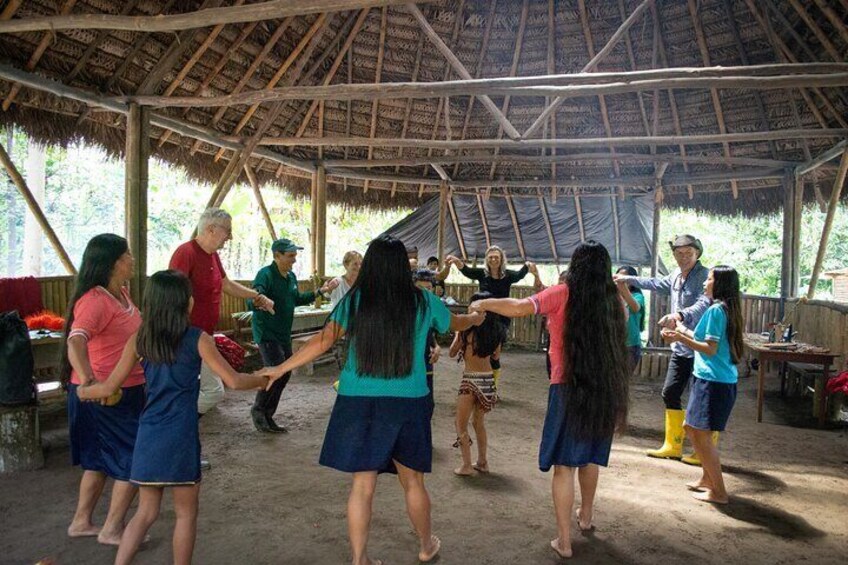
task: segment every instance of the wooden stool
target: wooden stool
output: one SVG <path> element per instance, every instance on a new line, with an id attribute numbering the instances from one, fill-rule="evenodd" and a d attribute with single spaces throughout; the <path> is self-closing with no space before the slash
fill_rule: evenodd
<path id="1" fill-rule="evenodd" d="M 0 407 L 0 473 L 9 473 L 13 472 L 39 469 L 44 466 L 44 459 L 41 444 L 38 417 L 38 407 L 34 405 L 23 405 L 25 406 Z"/>

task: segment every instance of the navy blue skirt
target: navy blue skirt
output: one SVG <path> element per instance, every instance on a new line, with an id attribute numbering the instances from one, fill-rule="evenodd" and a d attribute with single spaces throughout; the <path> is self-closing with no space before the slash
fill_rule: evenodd
<path id="1" fill-rule="evenodd" d="M 698 430 L 723 432 L 725 428 L 736 399 L 737 391 L 737 383 L 724 383 L 693 377 L 691 385 L 685 420 L 687 425 Z"/>
<path id="2" fill-rule="evenodd" d="M 550 384 L 549 393 L 548 407 L 543 430 L 539 456 L 539 469 L 546 473 L 552 466 L 557 465 L 572 467 L 582 467 L 589 464 L 607 466 L 611 449 L 612 437 L 593 440 L 578 439 L 568 428 L 568 421 L 565 413 L 563 395 L 567 393 L 566 384 Z"/>
<path id="3" fill-rule="evenodd" d="M 68 414 L 72 464 L 81 466 L 85 470 L 101 472 L 116 480 L 129 481 L 133 454 L 139 423 L 139 418 L 145 404 L 145 385 L 140 385 L 122 389 L 122 398 L 115 406 L 103 406 L 96 402 L 82 402 L 76 394 L 77 385 L 70 384 L 68 394 Z"/>
<path id="4" fill-rule="evenodd" d="M 432 464 L 432 441 L 430 421 L 432 411 L 430 401 L 427 396 L 416 398 L 386 397 L 366 397 L 338 395 L 330 417 L 319 461 L 321 465 L 347 472 L 374 471 L 396 473 L 395 461 L 418 472 L 430 472 Z"/>

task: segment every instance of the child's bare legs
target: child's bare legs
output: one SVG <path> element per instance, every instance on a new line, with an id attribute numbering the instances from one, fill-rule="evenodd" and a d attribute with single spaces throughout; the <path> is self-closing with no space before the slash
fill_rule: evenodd
<path id="1" fill-rule="evenodd" d="M 571 542 L 570 538 L 571 516 L 574 500 L 574 468 L 555 465 L 552 481 L 552 493 L 558 532 L 558 537 L 551 541 L 551 547 L 562 557 L 566 558 L 572 556 Z"/>
<path id="2" fill-rule="evenodd" d="M 394 462 L 398 472 L 399 479 L 404 490 L 408 516 L 419 538 L 420 543 L 419 560 L 425 562 L 432 560 L 438 552 L 440 547 L 440 540 L 431 533 L 430 499 L 424 483 L 424 474 L 404 466 L 395 460 Z"/>
<path id="3" fill-rule="evenodd" d="M 352 565 L 371 565 L 372 561 L 367 556 L 367 544 L 369 533 L 373 499 L 376 487 L 377 471 L 353 472 L 353 481 L 347 507 L 348 531 L 353 555 L 352 560 Z"/>
<path id="4" fill-rule="evenodd" d="M 100 528 L 92 524 L 92 517 L 95 506 L 101 495 L 105 484 L 105 474 L 95 471 L 85 470 L 81 478 L 80 483 L 78 505 L 71 523 L 68 528 L 67 533 L 71 537 L 95 536 L 100 532 Z"/>
<path id="5" fill-rule="evenodd" d="M 190 565 L 192 558 L 196 537 L 198 508 L 199 504 L 199 484 L 188 486 L 173 487 L 173 496 L 176 519 L 173 536 L 173 552 L 175 565 Z"/>
<path id="6" fill-rule="evenodd" d="M 583 531 L 588 531 L 592 529 L 593 512 L 594 500 L 599 478 L 599 465 L 591 464 L 578 468 L 578 479 L 581 495 L 581 506 L 577 509 L 578 524 L 578 528 Z"/>
<path id="7" fill-rule="evenodd" d="M 702 466 L 702 477 L 696 481 L 687 482 L 686 485 L 688 489 L 698 491 L 711 489 L 712 487 L 708 477 L 706 468 Z M 683 426 L 691 443 L 694 447 L 696 441 L 693 436 L 695 430 L 688 426 Z"/>
<path id="8" fill-rule="evenodd" d="M 164 489 L 160 487 L 140 487 L 139 504 L 137 511 L 124 530 L 115 560 L 115 565 L 128 565 L 133 559 L 152 524 L 156 521 L 159 513 Z"/>
<path id="9" fill-rule="evenodd" d="M 455 424 L 457 436 L 457 440 L 462 454 L 462 466 L 457 468 L 454 472 L 458 475 L 469 475 L 473 474 L 473 468 L 471 462 L 471 439 L 467 430 L 470 417 L 474 408 L 474 396 L 470 394 L 459 394 L 457 398 L 457 403 Z"/>
<path id="10" fill-rule="evenodd" d="M 481 408 L 478 403 L 474 403 L 472 424 L 474 429 L 477 442 L 477 450 L 478 454 L 477 461 L 473 466 L 474 469 L 484 473 L 488 472 L 487 451 L 487 433 L 484 421 L 485 413 Z"/>
<path id="11" fill-rule="evenodd" d="M 693 497 L 699 500 L 713 503 L 726 504 L 729 499 L 723 480 L 719 455 L 717 448 L 713 445 L 711 436 L 712 432 L 708 430 L 698 430 L 687 426 L 694 448 L 702 464 L 703 473 L 708 485 L 703 492 L 693 492 Z"/>
<path id="12" fill-rule="evenodd" d="M 119 545 L 125 525 L 125 520 L 128 510 L 137 491 L 136 487 L 127 481 L 123 481 L 115 480 L 113 486 L 108 514 L 103 526 L 98 535 L 98 542 L 109 545 Z"/>

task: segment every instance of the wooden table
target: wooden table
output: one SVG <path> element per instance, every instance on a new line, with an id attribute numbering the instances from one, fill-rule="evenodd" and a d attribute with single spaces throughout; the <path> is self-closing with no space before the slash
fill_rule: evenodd
<path id="1" fill-rule="evenodd" d="M 34 361 L 34 370 L 53 369 L 59 367 L 59 359 L 64 336 L 61 332 L 41 333 L 34 331 L 29 331 Z"/>
<path id="2" fill-rule="evenodd" d="M 317 309 L 311 306 L 300 306 L 295 308 L 292 326 L 291 330 L 292 334 L 304 333 L 321 329 L 324 325 L 332 309 L 331 305 L 327 304 L 321 308 Z M 235 324 L 235 340 L 243 345 L 242 335 L 244 331 L 251 322 L 253 313 L 251 310 L 246 312 L 236 312 L 231 315 Z"/>
<path id="3" fill-rule="evenodd" d="M 822 377 L 816 377 L 815 395 L 819 398 L 817 414 L 818 426 L 823 428 L 826 418 L 826 412 L 827 398 L 825 386 L 829 378 L 830 367 L 839 355 L 830 353 L 817 353 L 786 350 L 778 350 L 766 347 L 763 337 L 756 334 L 745 334 L 744 341 L 746 346 L 759 360 L 758 377 L 757 404 L 757 422 L 762 422 L 764 396 L 765 364 L 770 361 L 782 363 L 794 362 L 821 365 L 823 369 Z"/>

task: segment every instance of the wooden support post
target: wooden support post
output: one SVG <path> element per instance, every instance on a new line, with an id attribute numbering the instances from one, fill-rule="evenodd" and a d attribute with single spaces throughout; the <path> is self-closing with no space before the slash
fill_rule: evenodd
<path id="1" fill-rule="evenodd" d="M 326 171 L 323 166 L 318 166 L 316 173 L 316 213 L 315 217 L 316 221 L 315 231 L 316 231 L 316 267 L 319 277 L 325 277 L 326 255 L 326 220 L 327 194 Z"/>
<path id="2" fill-rule="evenodd" d="M 804 189 L 803 179 L 795 179 L 793 210 L 793 225 L 792 268 L 790 282 L 790 288 L 794 290 L 790 297 L 798 296 L 800 285 L 800 257 L 801 237 Z"/>
<path id="3" fill-rule="evenodd" d="M 444 257 L 445 237 L 445 226 L 447 211 L 447 195 L 448 191 L 447 182 L 443 181 L 440 183 L 439 200 L 439 211 L 437 233 L 436 255 L 441 263 Z"/>
<path id="4" fill-rule="evenodd" d="M 245 165 L 244 169 L 254 194 L 256 201 L 273 242 L 277 239 L 276 231 L 265 204 L 261 191 L 254 173 L 249 166 Z"/>
<path id="5" fill-rule="evenodd" d="M 135 304 L 141 304 L 147 272 L 148 169 L 150 121 L 150 110 L 131 103 L 127 119 L 125 161 L 126 170 L 125 177 L 125 231 L 129 246 L 135 258 L 135 272 L 130 282 L 130 291 Z"/>
<path id="6" fill-rule="evenodd" d="M 833 221 L 839 202 L 848 169 L 848 150 L 843 152 L 839 167 L 831 193 L 824 225 L 820 242 L 807 293 L 807 298 L 812 299 L 815 294 L 815 289 L 821 270 Z"/>
<path id="7" fill-rule="evenodd" d="M 796 290 L 792 286 L 792 273 L 794 269 L 793 256 L 794 241 L 793 237 L 794 225 L 795 200 L 794 196 L 795 184 L 794 179 L 788 176 L 782 180 L 783 196 L 783 218 L 780 296 L 779 315 L 782 320 L 784 313 L 786 300 L 795 294 Z"/>
<path id="8" fill-rule="evenodd" d="M 27 186 L 27 184 L 3 146 L 0 143 L 0 159 L 8 174 L 24 199 L 31 212 L 35 217 L 69 274 L 76 275 L 77 271 L 38 203 Z"/>
<path id="9" fill-rule="evenodd" d="M 318 187 L 317 174 L 317 170 L 311 174 L 311 207 L 310 230 L 310 273 L 317 273 L 317 222 L 318 224 L 317 213 L 318 208 L 317 201 L 317 191 Z"/>
<path id="10" fill-rule="evenodd" d="M 658 180 L 656 184 L 652 225 L 651 256 L 651 277 L 656 277 L 659 271 L 659 245 L 661 218 L 661 211 L 663 196 L 662 182 Z"/>

